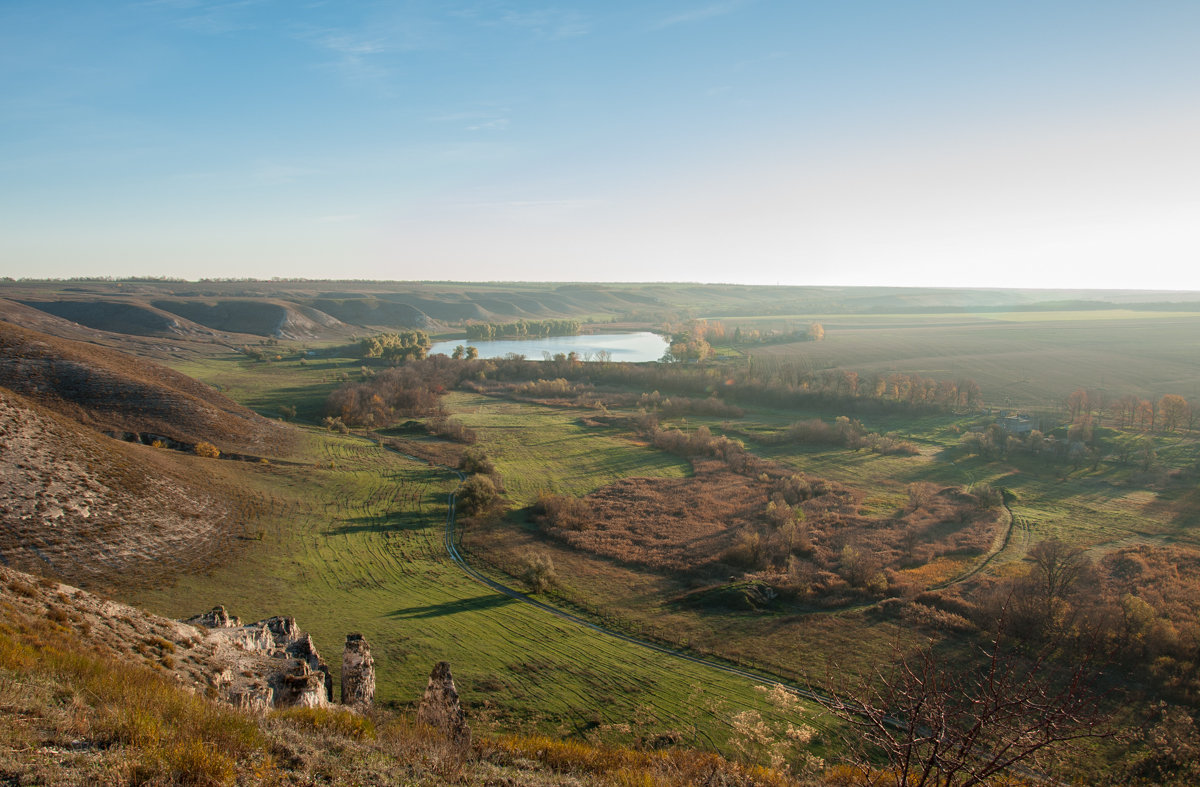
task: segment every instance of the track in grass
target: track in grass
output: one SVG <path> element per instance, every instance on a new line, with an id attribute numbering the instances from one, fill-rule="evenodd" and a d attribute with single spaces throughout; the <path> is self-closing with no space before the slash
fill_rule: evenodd
<path id="1" fill-rule="evenodd" d="M 440 660 L 450 660 L 465 703 L 482 726 L 492 718 L 506 730 L 528 724 L 560 734 L 591 732 L 620 741 L 651 731 L 676 730 L 699 745 L 725 745 L 734 713 L 748 709 L 779 719 L 762 692 L 753 687 L 766 681 L 661 656 L 481 586 L 448 558 L 444 545 L 445 501 L 458 481 L 451 473 L 398 455 L 361 440 L 312 430 L 307 433 L 309 466 L 246 467 L 248 480 L 268 500 L 277 515 L 254 525 L 265 530 L 261 541 L 251 540 L 222 567 L 209 574 L 183 573 L 173 588 L 130 592 L 127 597 L 157 612 L 181 618 L 220 603 L 245 619 L 291 614 L 312 635 L 336 673 L 346 632 L 362 632 L 371 644 L 378 666 L 378 697 L 384 702 L 407 704 L 419 698 L 431 665 Z M 806 712 L 806 723 L 822 727 L 820 716 Z M 633 718 L 644 720 L 644 730 L 629 730 Z"/>

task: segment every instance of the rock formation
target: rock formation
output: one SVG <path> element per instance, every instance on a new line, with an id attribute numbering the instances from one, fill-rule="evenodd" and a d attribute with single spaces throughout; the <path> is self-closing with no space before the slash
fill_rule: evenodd
<path id="1" fill-rule="evenodd" d="M 293 617 L 279 616 L 244 625 L 238 618 L 230 616 L 223 607 L 217 606 L 212 611 L 188 620 L 189 624 L 206 626 L 206 640 L 211 644 L 213 668 L 208 677 L 208 686 L 215 695 L 238 707 L 258 712 L 279 707 L 323 707 L 332 703 L 332 678 L 329 668 L 320 656 L 310 636 L 299 629 Z"/>
<path id="2" fill-rule="evenodd" d="M 440 730 L 454 743 L 464 747 L 470 745 L 471 735 L 447 661 L 437 662 L 431 673 L 428 684 L 418 709 L 417 721 Z"/>
<path id="3" fill-rule="evenodd" d="M 342 665 L 341 704 L 361 708 L 372 706 L 375 690 L 375 667 L 373 658 L 368 644 L 360 633 L 347 634 Z"/>
<path id="4" fill-rule="evenodd" d="M 193 617 L 184 622 L 193 625 L 200 625 L 211 629 L 216 628 L 230 628 L 241 627 L 242 623 L 238 617 L 229 615 L 223 605 L 218 604 L 210 611 Z"/>

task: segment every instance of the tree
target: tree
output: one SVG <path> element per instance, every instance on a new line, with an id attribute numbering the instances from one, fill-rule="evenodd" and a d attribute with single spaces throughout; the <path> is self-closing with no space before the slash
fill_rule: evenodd
<path id="1" fill-rule="evenodd" d="M 498 502 L 499 498 L 495 485 L 490 476 L 484 475 L 472 475 L 462 484 L 456 495 L 456 506 L 465 516 L 474 516 L 488 511 Z"/>
<path id="2" fill-rule="evenodd" d="M 1066 670 L 1056 670 L 1048 660 L 1049 651 L 1025 657 L 1006 643 L 1002 623 L 994 639 L 969 663 L 948 663 L 929 646 L 898 655 L 893 665 L 872 678 L 848 686 L 832 685 L 816 697 L 825 708 L 849 723 L 855 732 L 848 745 L 858 756 L 865 783 L 906 787 L 968 787 L 985 784 L 1009 770 L 1027 771 L 1041 753 L 1079 739 L 1107 736 L 1091 685 L 1094 678 L 1089 656 Z M 883 773 L 866 764 L 878 753 L 885 757 L 890 767 Z"/>
<path id="3" fill-rule="evenodd" d="M 1160 399 L 1158 405 L 1159 422 L 1162 429 L 1169 432 L 1173 431 L 1179 426 L 1189 421 L 1190 406 L 1184 397 L 1174 394 L 1167 394 Z"/>
<path id="4" fill-rule="evenodd" d="M 1040 542 L 1032 547 L 1027 556 L 1032 563 L 1026 581 L 1027 586 L 1038 609 L 1040 622 L 1043 626 L 1052 622 L 1057 606 L 1066 601 L 1076 588 L 1077 583 L 1091 571 L 1091 562 L 1083 548 L 1068 544 L 1058 539 L 1048 539 Z"/>
<path id="5" fill-rule="evenodd" d="M 541 593 L 558 583 L 557 574 L 552 559 L 543 553 L 526 558 L 522 572 L 522 578 L 534 593 Z"/>
<path id="6" fill-rule="evenodd" d="M 1139 400 L 1135 412 L 1138 424 L 1138 428 L 1143 430 L 1148 429 L 1153 430 L 1155 421 L 1155 410 L 1153 404 L 1147 400 Z"/>
<path id="7" fill-rule="evenodd" d="M 1089 409 L 1089 397 L 1085 390 L 1080 388 L 1071 393 L 1065 400 L 1070 420 L 1073 422 L 1076 420 Z"/>

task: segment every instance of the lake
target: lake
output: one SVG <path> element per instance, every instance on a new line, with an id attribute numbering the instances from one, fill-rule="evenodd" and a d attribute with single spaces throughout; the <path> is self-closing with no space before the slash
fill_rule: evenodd
<path id="1" fill-rule="evenodd" d="M 668 348 L 665 338 L 650 332 L 635 333 L 587 334 L 513 340 L 458 340 L 435 342 L 429 351 L 430 355 L 441 353 L 450 355 L 458 345 L 477 347 L 480 358 L 498 358 L 514 353 L 526 356 L 529 360 L 543 360 L 547 352 L 551 355 L 574 352 L 583 357 L 593 357 L 600 351 L 611 353 L 611 361 L 628 362 L 659 361 Z"/>

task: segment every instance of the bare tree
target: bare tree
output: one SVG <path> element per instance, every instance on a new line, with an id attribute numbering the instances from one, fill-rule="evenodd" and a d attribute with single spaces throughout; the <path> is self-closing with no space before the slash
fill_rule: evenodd
<path id="1" fill-rule="evenodd" d="M 1001 631 L 982 651 L 973 665 L 950 664 L 928 646 L 900 655 L 889 669 L 849 686 L 828 687 L 818 701 L 857 732 L 850 744 L 859 761 L 864 784 L 904 787 L 967 787 L 983 784 L 1005 772 L 1035 778 L 1040 756 L 1083 738 L 1106 736 L 1091 687 L 1095 675 L 1088 656 L 1069 668 L 1054 668 L 1047 652 L 1026 656 L 1006 645 Z M 883 771 L 867 764 L 882 754 L 890 766 Z"/>

